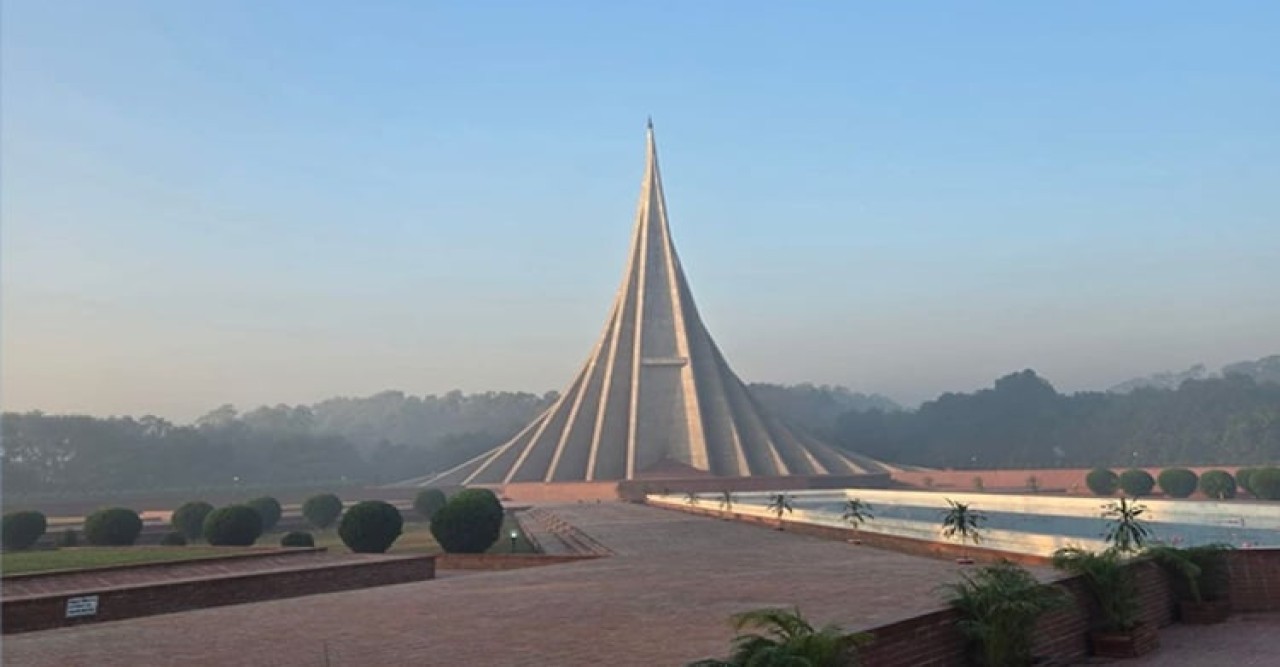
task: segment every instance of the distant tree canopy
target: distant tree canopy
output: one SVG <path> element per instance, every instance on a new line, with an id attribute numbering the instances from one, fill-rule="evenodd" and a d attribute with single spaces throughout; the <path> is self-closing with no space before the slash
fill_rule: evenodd
<path id="1" fill-rule="evenodd" d="M 1228 373 L 1223 377 L 1184 381 L 1177 389 L 1138 388 L 1128 393 L 1083 392 L 1064 396 L 1031 369 L 1001 377 L 991 388 L 965 394 L 948 393 L 909 412 L 847 412 L 838 420 L 833 439 L 842 447 L 888 461 L 947 468 L 1038 467 L 1151 466 L 1225 463 L 1244 464 L 1280 461 L 1280 384 L 1255 380 L 1250 374 Z"/>

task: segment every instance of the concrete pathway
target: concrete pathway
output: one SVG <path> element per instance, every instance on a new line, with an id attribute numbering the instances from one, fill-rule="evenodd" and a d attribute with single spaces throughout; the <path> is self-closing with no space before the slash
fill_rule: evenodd
<path id="1" fill-rule="evenodd" d="M 698 658 L 725 655 L 733 634 L 725 621 L 730 614 L 759 607 L 796 605 L 815 623 L 835 622 L 851 630 L 877 625 L 939 607 L 935 587 L 956 577 L 955 564 L 636 505 L 605 503 L 545 507 L 613 550 L 614 556 L 579 563 L 488 573 L 410 584 L 211 609 L 5 637 L 3 647 L 4 665 L 71 667 L 77 665 L 260 665 L 333 667 L 423 665 L 462 666 L 551 665 L 562 667 L 581 665 L 642 666 L 682 665 Z"/>

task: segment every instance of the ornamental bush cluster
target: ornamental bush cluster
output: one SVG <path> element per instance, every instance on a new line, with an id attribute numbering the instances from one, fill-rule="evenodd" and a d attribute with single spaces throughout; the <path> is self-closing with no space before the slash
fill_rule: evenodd
<path id="1" fill-rule="evenodd" d="M 1280 500 L 1280 467 L 1265 467 L 1252 470 L 1247 476 L 1247 488 L 1251 494 L 1260 499 L 1267 500 Z"/>
<path id="2" fill-rule="evenodd" d="M 447 499 L 443 491 L 433 488 L 427 488 L 420 491 L 415 497 L 413 505 L 415 510 L 429 521 L 431 520 L 436 512 L 446 504 Z"/>
<path id="3" fill-rule="evenodd" d="M 1088 473 L 1086 477 L 1086 484 L 1091 491 L 1096 495 L 1101 496 L 1112 496 L 1118 488 L 1119 482 L 1118 474 L 1106 468 L 1096 468 Z"/>
<path id="4" fill-rule="evenodd" d="M 1183 468 L 1171 468 L 1161 471 L 1158 477 L 1158 483 L 1161 490 L 1167 495 L 1174 498 L 1186 498 L 1190 496 L 1196 491 L 1198 484 L 1198 476 L 1193 471 Z"/>
<path id="5" fill-rule="evenodd" d="M 307 499 L 302 506 L 302 513 L 307 522 L 314 528 L 322 530 L 332 526 L 342 514 L 343 504 L 340 498 L 336 494 L 327 493 L 313 496 Z"/>
<path id="6" fill-rule="evenodd" d="M 247 501 L 245 505 L 258 512 L 261 519 L 261 529 L 263 532 L 270 531 L 278 522 L 281 517 L 282 512 L 282 508 L 280 504 L 274 497 L 265 496 Z"/>
<path id="7" fill-rule="evenodd" d="M 192 501 L 183 504 L 176 509 L 171 516 L 170 523 L 175 532 L 181 533 L 188 541 L 199 539 L 202 534 L 205 520 L 214 509 L 212 505 L 203 501 Z"/>
<path id="8" fill-rule="evenodd" d="M 1234 498 L 1237 493 L 1237 481 L 1231 474 L 1223 470 L 1210 470 L 1201 475 L 1199 481 L 1199 490 L 1207 497 L 1213 499 L 1227 499 Z"/>
<path id="9" fill-rule="evenodd" d="M 203 536 L 210 545 L 219 546 L 251 546 L 263 532 L 263 520 L 260 512 L 247 505 L 231 505 L 214 510 L 207 517 L 203 526 Z"/>
<path id="10" fill-rule="evenodd" d="M 458 493 L 436 512 L 431 521 L 430 529 L 436 540 L 445 551 L 451 553 L 482 553 L 489 549 L 499 538 L 504 516 L 504 510 L 496 495 L 487 489 L 469 489 Z"/>
<path id="11" fill-rule="evenodd" d="M 280 545 L 283 547 L 314 547 L 315 545 L 313 536 L 309 532 L 301 531 L 292 531 L 287 533 L 281 538 Z"/>

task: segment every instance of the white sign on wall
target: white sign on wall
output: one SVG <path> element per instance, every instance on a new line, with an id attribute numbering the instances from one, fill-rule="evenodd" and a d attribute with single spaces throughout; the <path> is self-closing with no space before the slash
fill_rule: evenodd
<path id="1" fill-rule="evenodd" d="M 97 614 L 99 598 L 96 594 L 91 596 L 85 596 L 68 598 L 66 604 L 66 618 L 75 618 L 93 616 Z"/>

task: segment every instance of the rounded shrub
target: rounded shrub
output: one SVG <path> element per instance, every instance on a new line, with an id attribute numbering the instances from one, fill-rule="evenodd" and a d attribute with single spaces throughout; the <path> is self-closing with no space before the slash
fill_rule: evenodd
<path id="1" fill-rule="evenodd" d="M 1257 498 L 1267 500 L 1280 500 L 1280 467 L 1267 467 L 1258 469 L 1249 475 L 1249 479 L 1252 491 Z"/>
<path id="2" fill-rule="evenodd" d="M 1223 470 L 1209 470 L 1199 477 L 1199 490 L 1211 499 L 1226 499 L 1235 498 L 1237 491 L 1236 481 L 1231 474 Z"/>
<path id="3" fill-rule="evenodd" d="M 278 522 L 282 514 L 282 509 L 280 504 L 274 497 L 264 496 L 247 501 L 245 505 L 258 512 L 262 521 L 261 531 L 270 531 Z"/>
<path id="4" fill-rule="evenodd" d="M 1159 488 L 1167 495 L 1176 498 L 1186 498 L 1193 494 L 1197 488 L 1198 482 L 1198 476 L 1193 471 L 1183 468 L 1172 468 L 1161 471 L 1158 477 Z"/>
<path id="5" fill-rule="evenodd" d="M 386 502 L 374 500 L 361 502 L 354 505 L 343 514 L 338 531 L 340 538 L 354 553 L 384 553 L 402 533 L 403 519 L 398 509 Z"/>
<path id="6" fill-rule="evenodd" d="M 292 531 L 287 533 L 281 538 L 280 545 L 283 547 L 314 547 L 315 545 L 313 536 L 309 532 L 301 531 Z"/>
<path id="7" fill-rule="evenodd" d="M 1110 496 L 1115 494 L 1119 484 L 1119 478 L 1117 474 L 1111 470 L 1106 468 L 1096 468 L 1088 473 L 1086 477 L 1086 484 L 1091 491 L 1096 495 L 1101 496 Z"/>
<path id="8" fill-rule="evenodd" d="M 6 550 L 23 550 L 31 547 L 45 534 L 47 527 L 47 521 L 45 515 L 37 511 L 25 510 L 6 513 L 0 521 L 0 537 Z"/>
<path id="9" fill-rule="evenodd" d="M 212 505 L 203 501 L 191 501 L 179 506 L 173 513 L 170 520 L 171 525 L 175 531 L 179 532 L 189 540 L 196 540 L 201 536 L 205 520 L 210 512 L 214 509 Z"/>
<path id="10" fill-rule="evenodd" d="M 454 496 L 436 513 L 431 522 L 431 531 L 436 540 L 447 553 L 483 553 L 498 540 L 503 522 L 504 511 L 496 496 L 486 490 L 478 489 L 463 491 Z"/>
<path id="11" fill-rule="evenodd" d="M 186 546 L 188 542 L 186 534 L 184 532 L 175 530 L 167 533 L 161 539 L 160 544 L 164 546 Z"/>
<path id="12" fill-rule="evenodd" d="M 246 505 L 232 505 L 214 510 L 206 518 L 203 528 L 203 536 L 210 545 L 219 546 L 251 546 L 263 532 L 263 523 L 261 514 L 256 510 Z"/>
<path id="13" fill-rule="evenodd" d="M 447 499 L 443 491 L 433 488 L 426 488 L 417 493 L 413 504 L 415 511 L 430 521 L 435 513 L 446 504 Z"/>
<path id="14" fill-rule="evenodd" d="M 322 530 L 331 526 L 336 522 L 343 510 L 343 504 L 340 498 L 333 494 L 320 494 L 307 498 L 302 507 L 302 513 L 307 522 L 313 527 Z"/>
<path id="15" fill-rule="evenodd" d="M 93 513 L 86 519 L 83 529 L 85 539 L 91 546 L 130 546 L 134 544 L 143 527 L 143 523 L 138 513 L 130 509 L 117 507 L 99 510 Z"/>
<path id="16" fill-rule="evenodd" d="M 1248 467 L 1238 469 L 1235 476 L 1238 488 L 1252 495 L 1256 495 L 1253 491 L 1251 483 L 1252 474 L 1256 472 L 1259 468 Z"/>
<path id="17" fill-rule="evenodd" d="M 1136 497 L 1148 495 L 1155 486 L 1155 480 L 1150 474 L 1143 470 L 1139 469 L 1131 469 L 1121 473 L 1119 480 L 1119 484 L 1124 493 L 1132 497 Z"/>

